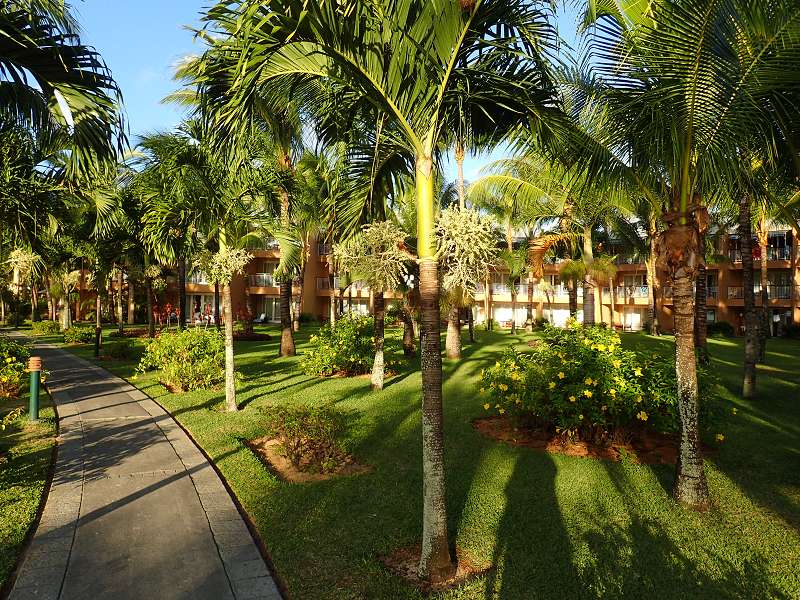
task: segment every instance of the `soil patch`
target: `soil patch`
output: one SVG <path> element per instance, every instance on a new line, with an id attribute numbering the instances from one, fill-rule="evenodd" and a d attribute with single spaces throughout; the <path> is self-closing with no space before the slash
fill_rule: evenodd
<path id="1" fill-rule="evenodd" d="M 419 564 L 421 553 L 421 545 L 417 545 L 407 548 L 402 548 L 384 556 L 379 556 L 379 559 L 390 572 L 424 593 L 438 592 L 448 589 L 455 588 L 486 573 L 491 569 L 477 567 L 470 559 L 466 553 L 457 547 L 456 552 L 458 559 L 457 569 L 452 575 L 443 581 L 432 584 L 419 578 Z"/>
<path id="2" fill-rule="evenodd" d="M 239 341 L 269 341 L 273 338 L 268 334 L 252 332 L 254 333 L 245 333 L 239 332 L 234 334 L 234 340 Z"/>
<path id="3" fill-rule="evenodd" d="M 262 437 L 244 442 L 260 461 L 273 473 L 283 481 L 291 483 L 308 483 L 328 480 L 343 476 L 364 474 L 371 471 L 373 467 L 359 463 L 351 458 L 333 471 L 324 473 L 311 472 L 298 469 L 288 458 L 282 455 L 279 448 L 280 444 L 279 439 L 268 437 Z"/>
<path id="4" fill-rule="evenodd" d="M 569 456 L 593 458 L 619 462 L 624 458 L 633 462 L 644 464 L 675 464 L 678 453 L 678 436 L 648 431 L 635 431 L 624 437 L 627 441 L 603 445 L 580 441 L 570 441 L 554 435 L 550 431 L 528 427 L 519 427 L 512 418 L 501 416 L 493 416 L 473 420 L 473 427 L 483 436 L 515 446 L 525 447 L 545 452 L 561 454 Z M 702 450 L 704 455 L 713 454 L 713 449 L 703 445 Z"/>
<path id="5" fill-rule="evenodd" d="M 118 331 L 113 332 L 113 335 L 108 335 L 107 339 L 111 340 L 115 339 L 128 338 L 143 338 L 148 337 L 149 332 L 147 328 L 136 328 L 132 329 L 124 329 L 121 336 Z"/>

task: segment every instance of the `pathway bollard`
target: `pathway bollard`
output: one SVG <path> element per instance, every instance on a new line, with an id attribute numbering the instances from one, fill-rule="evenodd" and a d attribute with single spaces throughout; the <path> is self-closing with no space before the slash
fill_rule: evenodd
<path id="1" fill-rule="evenodd" d="M 30 356 L 28 364 L 28 369 L 30 373 L 30 389 L 29 412 L 29 421 L 39 421 L 39 398 L 40 380 L 42 365 L 42 361 L 40 357 L 36 356 Z"/>

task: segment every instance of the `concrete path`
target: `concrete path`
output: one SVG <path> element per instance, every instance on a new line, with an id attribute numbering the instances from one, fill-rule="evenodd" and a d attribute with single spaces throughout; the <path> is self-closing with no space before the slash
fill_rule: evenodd
<path id="1" fill-rule="evenodd" d="M 189 599 L 208 600 L 280 599 L 280 595 L 247 528 L 215 471 L 183 430 L 149 397 L 108 372 L 51 345 L 36 347 L 51 374 L 48 383 L 59 413 L 60 438 L 55 473 L 43 515 L 10 595 L 11 600 Z"/>

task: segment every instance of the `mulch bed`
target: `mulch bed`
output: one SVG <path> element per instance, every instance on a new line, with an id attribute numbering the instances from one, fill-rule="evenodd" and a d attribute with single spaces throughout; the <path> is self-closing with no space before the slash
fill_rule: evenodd
<path id="1" fill-rule="evenodd" d="M 372 467 L 358 462 L 351 458 L 346 462 L 342 464 L 334 471 L 322 473 L 300 470 L 287 458 L 281 454 L 279 447 L 281 443 L 276 438 L 262 437 L 251 440 L 245 440 L 244 443 L 265 466 L 282 481 L 292 483 L 308 483 L 328 480 L 343 476 L 363 474 L 371 471 Z"/>
<path id="2" fill-rule="evenodd" d="M 457 568 L 450 578 L 434 584 L 420 579 L 418 571 L 422 545 L 418 544 L 411 547 L 399 549 L 387 555 L 379 556 L 379 560 L 390 572 L 424 593 L 438 592 L 448 589 L 455 588 L 467 582 L 488 572 L 490 568 L 479 568 L 472 562 L 467 554 L 457 547 L 456 552 L 458 558 Z"/>
<path id="3" fill-rule="evenodd" d="M 239 342 L 267 342 L 271 340 L 272 336 L 267 333 L 243 333 L 239 332 L 239 333 L 234 332 L 233 339 Z"/>
<path id="4" fill-rule="evenodd" d="M 115 331 L 112 335 L 108 335 L 105 337 L 109 340 L 125 338 L 143 338 L 148 337 L 149 332 L 147 328 L 136 328 L 134 329 L 124 329 L 122 335 L 119 335 L 118 331 Z"/>
<path id="5" fill-rule="evenodd" d="M 473 427 L 483 436 L 514 446 L 525 447 L 544 452 L 614 461 L 619 461 L 623 459 L 642 464 L 675 464 L 678 453 L 678 436 L 643 430 L 629 433 L 625 442 L 613 442 L 607 445 L 594 444 L 588 442 L 566 440 L 546 430 L 519 426 L 512 418 L 505 416 L 492 416 L 473 420 Z M 704 455 L 713 454 L 713 449 L 703 445 L 702 450 Z"/>

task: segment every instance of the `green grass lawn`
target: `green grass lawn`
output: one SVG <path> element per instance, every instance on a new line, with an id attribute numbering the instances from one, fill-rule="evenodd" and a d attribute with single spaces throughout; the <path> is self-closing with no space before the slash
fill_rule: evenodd
<path id="1" fill-rule="evenodd" d="M 0 431 L 0 497 L 0 589 L 4 586 L 14 566 L 30 526 L 35 518 L 49 470 L 55 438 L 55 415 L 46 393 L 42 393 L 40 399 L 42 403 L 39 423 L 33 424 L 27 422 L 27 415 L 17 420 L 4 431 Z M 24 397 L 16 400 L 0 399 L 0 418 L 19 405 L 27 407 L 28 398 Z"/>
<path id="2" fill-rule="evenodd" d="M 436 598 L 732 598 L 800 598 L 800 342 L 770 340 L 766 366 L 759 367 L 759 397 L 747 403 L 738 397 L 743 349 L 740 340 L 711 339 L 710 348 L 722 388 L 718 425 L 705 436 L 712 445 L 714 433 L 723 432 L 727 439 L 706 465 L 715 507 L 705 515 L 685 511 L 670 499 L 673 468 L 567 457 L 507 446 L 476 435 L 470 421 L 484 413 L 475 389 L 478 373 L 509 344 L 525 344 L 527 335 L 480 331 L 478 344 L 466 347 L 463 361 L 445 361 L 445 415 L 448 512 L 451 537 L 479 565 L 495 567 L 488 575 Z M 223 392 L 169 394 L 150 373 L 133 382 L 169 409 L 216 462 L 258 528 L 292 597 L 318 599 L 375 598 L 416 598 L 420 595 L 387 573 L 376 557 L 419 540 L 421 530 L 420 376 L 417 363 L 390 379 L 383 392 L 371 393 L 368 379 L 315 379 L 298 372 L 296 359 L 277 359 L 278 335 L 272 341 L 237 344 L 237 365 L 244 375 L 238 391 L 241 411 L 233 415 L 220 413 Z M 286 484 L 273 477 L 241 442 L 264 434 L 263 413 L 270 405 L 329 402 L 361 414 L 352 444 L 356 457 L 374 467 L 372 473 L 311 484 Z M 625 345 L 671 353 L 672 339 L 626 334 Z M 133 375 L 133 363 L 102 361 L 103 365 L 125 377 Z M 306 347 L 310 328 L 297 335 L 299 353 Z M 89 358 L 90 347 L 75 347 L 72 351 Z"/>

